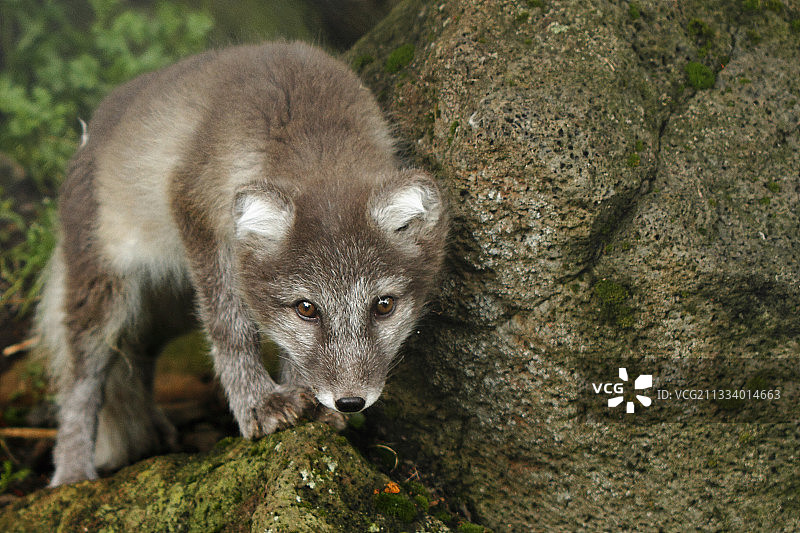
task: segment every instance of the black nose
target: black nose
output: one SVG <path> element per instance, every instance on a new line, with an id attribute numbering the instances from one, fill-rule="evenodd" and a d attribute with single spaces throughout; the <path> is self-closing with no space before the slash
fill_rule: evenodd
<path id="1" fill-rule="evenodd" d="M 346 397 L 335 400 L 336 407 L 339 411 L 348 413 L 357 412 L 364 408 L 365 402 L 364 398 L 358 397 Z"/>

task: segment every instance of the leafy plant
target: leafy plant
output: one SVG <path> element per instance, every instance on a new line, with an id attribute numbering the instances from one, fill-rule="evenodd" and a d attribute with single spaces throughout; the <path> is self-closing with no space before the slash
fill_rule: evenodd
<path id="1" fill-rule="evenodd" d="M 5 218 L 15 224 L 21 230 L 23 240 L 0 255 L 0 276 L 9 286 L 0 296 L 0 301 L 8 302 L 14 298 L 19 305 L 20 315 L 27 312 L 41 289 L 41 278 L 39 274 L 45 266 L 55 244 L 54 232 L 56 213 L 55 207 L 52 201 L 45 199 L 42 204 L 37 219 L 26 225 L 19 215 L 8 209 L 0 209 L 0 219 Z"/>
<path id="2" fill-rule="evenodd" d="M 0 150 L 25 169 L 26 176 L 44 196 L 52 195 L 63 178 L 68 160 L 76 148 L 79 136 L 79 117 L 87 119 L 102 98 L 113 87 L 141 73 L 158 68 L 205 47 L 213 22 L 209 16 L 165 1 L 158 2 L 149 13 L 127 9 L 121 0 L 90 0 L 87 5 L 82 2 L 43 0 L 4 0 L 0 5 Z M 38 292 L 37 278 L 53 247 L 54 205 L 46 200 L 36 209 L 37 219 L 29 224 L 19 215 L 10 199 L 0 191 L 0 277 L 7 288 L 0 296 L 0 302 L 23 300 L 23 312 Z"/>
<path id="3" fill-rule="evenodd" d="M 15 46 L 3 47 L 3 69 L 0 73 L 0 116 L 4 122 L 0 134 L 0 150 L 10 155 L 26 168 L 43 192 L 49 192 L 63 174 L 66 162 L 75 149 L 79 116 L 87 117 L 100 100 L 112 87 L 143 72 L 155 69 L 202 48 L 213 23 L 206 14 L 189 12 L 169 3 L 158 3 L 153 16 L 122 9 L 120 0 L 90 0 L 93 20 L 85 29 L 76 26 L 67 15 L 69 4 L 45 0 L 31 1 L 16 0 L 3 3 L 0 12 L 4 27 L 17 36 Z"/>
<path id="4" fill-rule="evenodd" d="M 13 463 L 9 460 L 5 460 L 3 463 L 3 469 L 0 473 L 0 494 L 4 493 L 12 483 L 26 479 L 31 473 L 29 469 L 23 469 L 15 471 Z"/>

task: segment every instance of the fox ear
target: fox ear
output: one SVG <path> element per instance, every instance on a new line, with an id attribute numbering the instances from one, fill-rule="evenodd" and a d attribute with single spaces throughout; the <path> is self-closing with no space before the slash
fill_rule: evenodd
<path id="1" fill-rule="evenodd" d="M 443 208 L 440 192 L 434 181 L 425 173 L 419 170 L 409 170 L 402 174 L 403 179 L 389 184 L 377 193 L 370 202 L 369 213 L 372 219 L 381 231 L 392 239 L 410 240 L 417 242 L 431 236 L 441 224 L 443 217 Z"/>
<path id="2" fill-rule="evenodd" d="M 234 207 L 235 237 L 241 241 L 251 236 L 257 238 L 260 245 L 266 245 L 270 251 L 277 249 L 288 233 L 294 220 L 294 210 L 292 202 L 280 191 L 272 187 L 253 187 L 249 186 L 238 191 L 235 198 Z"/>

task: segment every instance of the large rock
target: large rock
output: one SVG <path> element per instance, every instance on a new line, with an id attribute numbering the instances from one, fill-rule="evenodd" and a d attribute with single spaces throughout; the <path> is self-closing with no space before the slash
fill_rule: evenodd
<path id="1" fill-rule="evenodd" d="M 168 455 L 145 460 L 106 479 L 42 490 L 4 509 L 0 516 L 0 531 L 21 533 L 67 531 L 133 531 L 140 532 L 196 531 L 323 532 L 360 531 L 450 531 L 441 522 L 427 515 L 427 499 L 421 485 L 413 484 L 396 492 L 385 492 L 389 479 L 378 472 L 328 427 L 320 424 L 309 424 L 272 435 L 257 442 L 235 439 L 222 440 L 208 455 Z"/>
<path id="2" fill-rule="evenodd" d="M 349 51 L 350 61 L 386 105 L 410 158 L 435 171 L 450 196 L 453 224 L 450 260 L 441 295 L 388 388 L 381 418 L 382 431 L 424 470 L 435 473 L 452 498 L 461 498 L 476 520 L 499 530 L 652 529 L 795 529 L 800 527 L 800 488 L 794 463 L 799 444 L 797 382 L 786 381 L 780 416 L 768 416 L 769 406 L 749 419 L 731 418 L 716 409 L 639 424 L 584 413 L 587 362 L 627 357 L 646 370 L 685 365 L 684 379 L 698 358 L 715 358 L 703 370 L 745 363 L 769 367 L 776 358 L 790 358 L 788 368 L 800 366 L 800 11 L 797 4 L 761 1 L 672 2 L 408 0 Z M 704 378 L 710 387 L 744 385 Z"/>

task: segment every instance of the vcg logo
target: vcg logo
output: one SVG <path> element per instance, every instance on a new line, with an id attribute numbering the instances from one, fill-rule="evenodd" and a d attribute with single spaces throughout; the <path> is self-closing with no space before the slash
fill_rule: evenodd
<path id="1" fill-rule="evenodd" d="M 624 397 L 625 383 L 628 382 L 628 374 L 626 368 L 619 368 L 619 379 L 623 381 L 612 383 L 592 383 L 592 387 L 596 395 L 602 393 L 615 396 L 608 399 L 608 408 L 614 408 L 623 403 Z M 634 391 L 647 389 L 652 386 L 652 375 L 641 375 L 636 378 L 633 384 Z M 642 406 L 646 407 L 650 406 L 652 402 L 651 398 L 642 394 L 635 394 L 635 397 Z M 626 401 L 626 413 L 635 413 L 635 403 L 632 401 Z"/>

